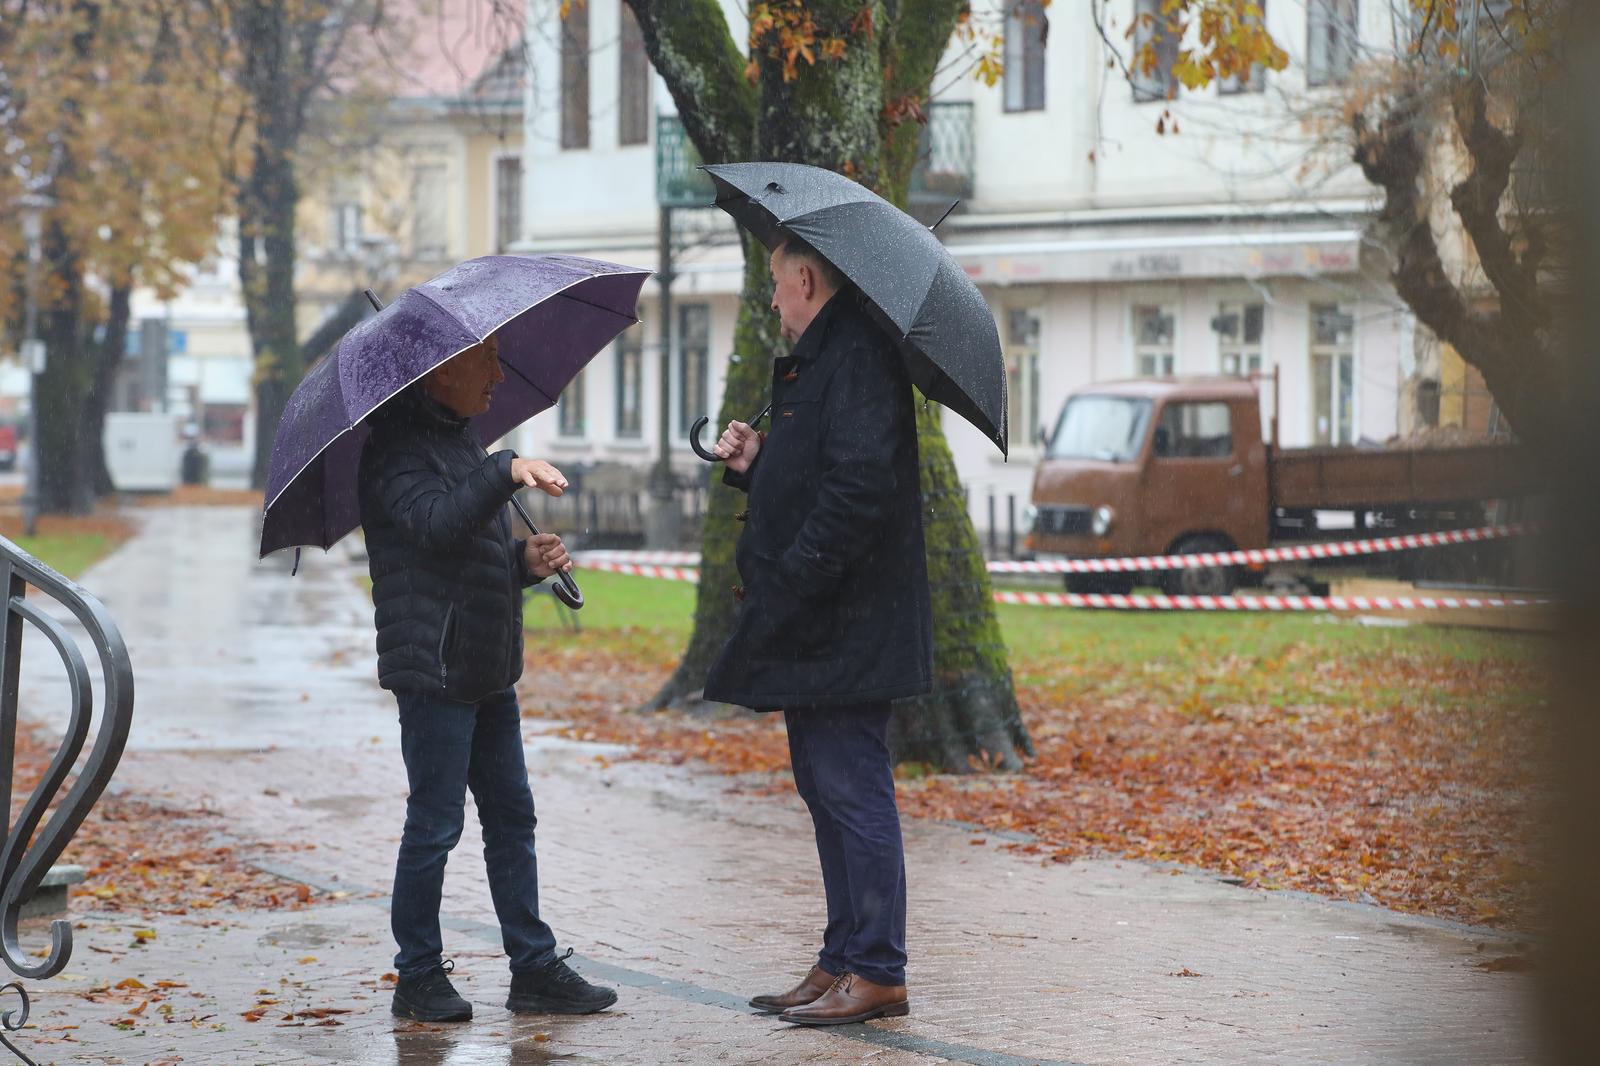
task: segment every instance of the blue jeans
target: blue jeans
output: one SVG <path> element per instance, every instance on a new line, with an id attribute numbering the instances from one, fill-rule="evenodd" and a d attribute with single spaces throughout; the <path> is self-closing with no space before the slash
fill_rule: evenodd
<path id="1" fill-rule="evenodd" d="M 826 898 L 827 921 L 818 962 L 829 973 L 851 972 L 876 984 L 898 986 L 905 984 L 906 888 L 902 840 L 887 740 L 890 704 L 881 702 L 859 706 L 791 708 L 784 712 L 795 784 L 812 815 Z"/>
<path id="2" fill-rule="evenodd" d="M 490 891 L 512 973 L 528 972 L 554 959 L 555 935 L 539 915 L 535 838 L 536 819 L 523 749 L 520 712 L 513 690 L 508 689 L 470 705 L 415 693 L 397 693 L 403 754 L 410 789 L 392 894 L 391 927 L 399 948 L 394 965 L 399 978 L 416 978 L 442 965 L 442 942 L 439 917 L 445 865 L 463 830 L 465 794 L 470 787 L 479 812 Z"/>

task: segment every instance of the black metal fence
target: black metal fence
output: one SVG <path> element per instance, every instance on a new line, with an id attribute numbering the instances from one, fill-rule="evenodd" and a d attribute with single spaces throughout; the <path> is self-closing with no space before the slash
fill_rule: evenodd
<path id="1" fill-rule="evenodd" d="M 1026 554 L 1025 537 L 1028 531 L 1025 514 L 1026 500 L 1015 493 L 997 493 L 992 487 L 981 491 L 979 498 L 984 504 L 984 511 L 974 522 L 985 558 L 989 560 L 1009 560 L 1019 558 L 1019 553 Z M 963 499 L 970 515 L 973 496 L 970 486 L 963 486 Z"/>
<path id="2" fill-rule="evenodd" d="M 123 638 L 107 611 L 97 598 L 0 536 L 0 571 L 7 603 L 0 615 L 0 811 L 10 816 L 15 769 L 19 680 L 25 622 L 33 626 L 57 653 L 66 672 L 69 705 L 64 736 L 47 769 L 9 825 L 0 848 L 0 957 L 18 977 L 44 979 L 58 974 L 68 962 L 73 946 L 71 922 L 58 919 L 51 923 L 51 946 L 46 954 L 25 949 L 19 938 L 19 915 L 105 789 L 121 757 L 131 725 L 134 693 L 132 667 Z M 31 588 L 65 608 L 83 628 L 100 669 L 99 716 L 96 722 L 95 680 L 78 640 L 62 622 L 27 598 Z M 0 986 L 0 992 L 17 994 L 21 1006 L 0 1012 L 0 1042 L 23 1062 L 33 1063 L 7 1036 L 25 1026 L 31 1008 L 27 992 L 18 982 Z M 94 743 L 82 765 L 77 766 L 94 724 Z M 51 812 L 51 806 L 65 786 L 69 790 Z"/>
<path id="3" fill-rule="evenodd" d="M 654 503 L 647 489 L 641 488 L 587 488 L 580 477 L 567 472 L 571 486 L 561 497 L 551 497 L 539 492 L 524 492 L 520 498 L 541 530 L 558 533 L 574 549 L 637 549 L 645 546 L 646 515 Z M 676 493 L 683 518 L 680 526 L 691 539 L 696 539 L 705 512 L 707 492 L 705 484 L 680 485 Z"/>

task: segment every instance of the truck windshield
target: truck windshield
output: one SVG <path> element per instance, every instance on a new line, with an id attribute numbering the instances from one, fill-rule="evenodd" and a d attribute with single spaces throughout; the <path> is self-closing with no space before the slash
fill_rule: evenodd
<path id="1" fill-rule="evenodd" d="M 1066 405 L 1050 443 L 1048 457 L 1055 459 L 1088 459 L 1119 462 L 1129 461 L 1137 454 L 1142 444 L 1152 404 L 1144 399 L 1099 395 L 1073 397 Z"/>

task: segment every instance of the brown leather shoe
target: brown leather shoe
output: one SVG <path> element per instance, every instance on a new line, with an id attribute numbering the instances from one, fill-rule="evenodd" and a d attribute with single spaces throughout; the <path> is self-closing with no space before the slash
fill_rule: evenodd
<path id="1" fill-rule="evenodd" d="M 835 980 L 825 993 L 809 1005 L 789 1009 L 781 1014 L 780 1020 L 796 1024 L 817 1026 L 851 1024 L 879 1017 L 899 1017 L 909 1014 L 909 1004 L 905 987 L 878 985 L 853 974 L 845 973 Z"/>
<path id="2" fill-rule="evenodd" d="M 825 992 L 836 979 L 835 975 L 828 972 L 818 965 L 814 965 L 807 975 L 795 986 L 786 992 L 779 994 L 755 996 L 749 1001 L 750 1005 L 765 1013 L 778 1013 L 813 1002 Z"/>

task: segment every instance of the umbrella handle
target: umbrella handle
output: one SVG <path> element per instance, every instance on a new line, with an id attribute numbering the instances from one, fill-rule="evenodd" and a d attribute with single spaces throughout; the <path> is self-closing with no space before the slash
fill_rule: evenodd
<path id="1" fill-rule="evenodd" d="M 561 571 L 556 574 L 557 583 L 551 588 L 557 599 L 574 611 L 581 610 L 585 602 L 584 596 L 577 583 L 568 572 Z M 539 532 L 520 500 L 513 494 L 511 503 L 529 530 L 531 535 L 538 535 Z"/>
<path id="2" fill-rule="evenodd" d="M 714 463 L 723 461 L 721 457 L 706 449 L 700 441 L 700 434 L 709 421 L 708 416 L 700 416 L 693 424 L 689 433 L 689 441 L 692 449 L 698 457 L 705 461 Z"/>
<path id="3" fill-rule="evenodd" d="M 709 421 L 708 416 L 701 416 L 692 425 L 689 434 L 689 442 L 695 454 L 705 461 L 714 463 L 723 461 L 723 459 L 704 447 L 700 441 L 700 434 Z M 759 413 L 746 424 L 753 427 L 770 413 L 772 405 L 770 401 Z"/>

